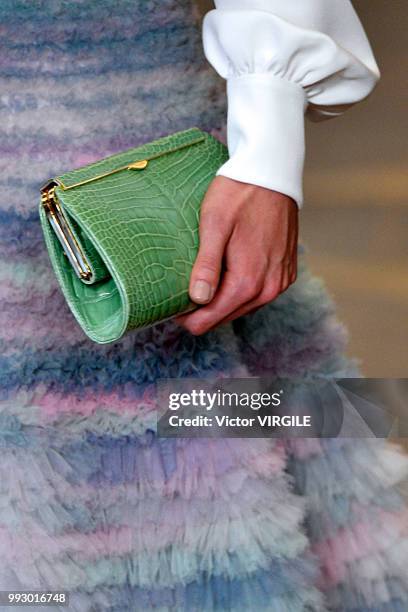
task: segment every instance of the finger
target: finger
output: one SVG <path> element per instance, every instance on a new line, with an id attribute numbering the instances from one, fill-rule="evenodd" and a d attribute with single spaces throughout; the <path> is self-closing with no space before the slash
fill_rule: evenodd
<path id="1" fill-rule="evenodd" d="M 189 291 L 192 301 L 199 304 L 205 304 L 211 301 L 217 289 L 219 282 L 224 252 L 227 240 L 229 236 L 227 231 L 220 229 L 225 226 L 220 222 L 217 216 L 209 214 L 204 214 L 200 220 L 200 245 L 197 257 L 191 274 L 189 286 Z"/>
<path id="2" fill-rule="evenodd" d="M 290 285 L 291 284 L 290 279 L 290 266 L 289 264 L 285 266 L 284 265 L 283 269 L 281 281 L 280 290 L 279 292 L 280 294 L 286 291 Z"/>
<path id="3" fill-rule="evenodd" d="M 297 278 L 297 248 L 294 248 L 293 253 L 291 260 L 290 271 L 290 282 L 291 284 L 295 282 Z"/>
<path id="4" fill-rule="evenodd" d="M 297 277 L 297 269 L 296 265 L 291 265 L 290 268 L 289 274 L 289 278 L 290 284 L 292 284 L 296 281 Z"/>
<path id="5" fill-rule="evenodd" d="M 223 324 L 234 320 L 237 318 L 258 310 L 267 304 L 275 300 L 284 290 L 282 286 L 282 277 L 278 277 L 277 282 L 276 279 L 266 283 L 264 289 L 255 299 L 248 302 L 229 314 L 225 319 L 220 322 Z"/>
<path id="6" fill-rule="evenodd" d="M 227 271 L 224 276 L 221 287 L 211 303 L 204 307 L 190 314 L 178 318 L 178 322 L 189 331 L 193 334 L 198 335 L 205 333 L 217 325 L 227 317 L 230 313 L 235 311 L 245 304 L 253 299 L 259 292 L 259 284 L 255 282 L 250 276 L 238 278 L 232 271 Z"/>
<path id="7" fill-rule="evenodd" d="M 254 299 L 242 305 L 219 323 L 223 324 L 229 322 L 247 314 L 257 311 L 266 304 L 275 300 L 278 296 L 286 291 L 296 278 L 296 258 L 297 250 L 294 257 L 292 257 L 289 263 L 280 265 L 279 272 L 275 271 L 269 274 L 262 292 L 257 295 Z"/>

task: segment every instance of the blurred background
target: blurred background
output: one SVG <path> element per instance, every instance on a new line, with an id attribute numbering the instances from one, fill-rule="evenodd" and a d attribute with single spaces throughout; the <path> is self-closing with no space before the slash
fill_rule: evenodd
<path id="1" fill-rule="evenodd" d="M 364 376 L 372 377 L 408 377 L 408 171 L 407 125 L 408 91 L 406 84 L 406 71 L 408 51 L 408 13 L 406 0 L 354 0 L 354 5 L 366 29 L 382 73 L 382 80 L 370 98 L 333 121 L 307 125 L 307 159 L 305 175 L 305 205 L 301 215 L 301 238 L 308 248 L 308 260 L 313 271 L 324 279 L 337 304 L 339 318 L 346 323 L 350 333 L 349 354 L 359 358 Z M 202 0 L 202 8 L 213 6 L 209 0 Z"/>
<path id="2" fill-rule="evenodd" d="M 407 124 L 408 90 L 406 86 L 408 10 L 405 0 L 395 0 L 391 3 L 380 0 L 354 0 L 354 5 L 366 29 L 382 73 L 382 79 L 371 97 L 336 120 L 307 126 L 307 141 L 308 151 L 305 178 L 306 203 L 301 218 L 301 236 L 309 248 L 309 259 L 312 269 L 323 277 L 337 304 L 339 316 L 347 325 L 350 332 L 350 353 L 360 358 L 364 375 L 375 377 L 408 377 L 408 171 Z"/>

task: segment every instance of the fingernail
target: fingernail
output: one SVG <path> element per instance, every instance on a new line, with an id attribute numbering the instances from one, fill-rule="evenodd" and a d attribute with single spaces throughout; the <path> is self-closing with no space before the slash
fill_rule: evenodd
<path id="1" fill-rule="evenodd" d="M 204 303 L 208 302 L 211 298 L 212 294 L 212 290 L 210 285 L 207 281 L 201 280 L 197 280 L 194 284 L 192 288 L 191 295 L 192 300 L 198 303 Z"/>

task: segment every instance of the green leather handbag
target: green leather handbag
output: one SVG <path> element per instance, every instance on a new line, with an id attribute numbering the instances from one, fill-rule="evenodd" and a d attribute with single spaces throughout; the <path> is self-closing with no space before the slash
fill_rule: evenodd
<path id="1" fill-rule="evenodd" d="M 188 295 L 189 278 L 197 254 L 199 239 L 198 230 L 200 207 L 209 184 L 219 167 L 228 158 L 226 147 L 208 134 L 195 127 L 107 158 L 50 180 L 41 190 L 40 217 L 47 247 L 54 270 L 69 306 L 85 333 L 97 343 L 106 343 L 118 340 L 127 330 L 143 328 L 195 308 Z"/>

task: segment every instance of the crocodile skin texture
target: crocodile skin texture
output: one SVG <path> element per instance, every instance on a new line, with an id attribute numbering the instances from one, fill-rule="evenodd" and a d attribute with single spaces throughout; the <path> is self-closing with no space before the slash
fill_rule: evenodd
<path id="1" fill-rule="evenodd" d="M 104 343 L 116 340 L 128 330 L 142 328 L 175 316 L 193 307 L 188 295 L 189 279 L 198 248 L 198 224 L 201 203 L 209 184 L 219 167 L 227 158 L 227 148 L 208 134 L 193 128 L 111 157 L 58 177 L 59 181 L 67 187 L 142 159 L 151 158 L 145 170 L 127 170 L 66 190 L 60 187 L 56 189 L 57 198 L 67 218 L 77 229 L 76 233 L 85 252 L 90 255 L 94 266 L 107 270 L 106 277 L 92 284 L 86 284 L 77 278 L 47 220 L 41 206 L 40 213 L 46 243 L 54 269 L 70 308 L 87 335 L 96 342 Z"/>

